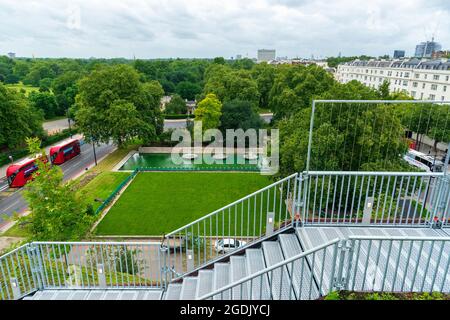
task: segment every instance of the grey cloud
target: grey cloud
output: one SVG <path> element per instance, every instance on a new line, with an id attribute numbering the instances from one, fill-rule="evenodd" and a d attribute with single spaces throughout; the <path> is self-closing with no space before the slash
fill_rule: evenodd
<path id="1" fill-rule="evenodd" d="M 259 1 L 223 0 L 195 0 L 187 2 L 180 0 L 124 0 L 118 1 L 96 0 L 53 1 L 49 0 L 33 1 L 1 0 L 0 5 L 0 18 L 2 25 L 0 36 L 0 50 L 17 52 L 19 56 L 29 56 L 34 53 L 41 56 L 74 56 L 79 57 L 102 56 L 115 56 L 164 57 L 190 57 L 233 56 L 238 53 L 255 56 L 257 48 L 264 47 L 276 48 L 279 56 L 335 55 L 340 51 L 345 55 L 362 54 L 381 55 L 397 49 L 406 49 L 409 54 L 417 43 L 425 39 L 423 26 L 427 26 L 429 35 L 440 20 L 436 38 L 446 48 L 450 48 L 450 2 L 446 0 L 416 0 L 411 4 L 410 0 L 397 0 L 396 7 L 402 10 L 393 10 L 392 0 L 374 0 L 363 4 L 358 0 L 263 0 Z M 71 14 L 80 10 L 79 25 L 70 23 Z"/>

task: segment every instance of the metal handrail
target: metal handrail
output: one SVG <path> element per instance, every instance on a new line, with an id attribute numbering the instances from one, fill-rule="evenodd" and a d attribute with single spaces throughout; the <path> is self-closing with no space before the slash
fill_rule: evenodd
<path id="1" fill-rule="evenodd" d="M 223 292 L 260 276 L 268 273 L 274 270 L 287 265 L 299 259 L 306 257 L 311 254 L 315 252 L 319 251 L 331 245 L 338 243 L 340 241 L 339 237 L 329 241 L 321 245 L 308 250 L 303 252 L 288 259 L 284 260 L 250 275 L 245 277 L 219 289 L 210 293 L 204 295 L 197 300 L 204 300 L 212 297 Z"/>
<path id="2" fill-rule="evenodd" d="M 283 182 L 298 176 L 298 173 L 294 173 L 289 176 L 282 179 L 256 191 L 227 205 L 208 214 L 192 222 L 173 231 L 167 234 L 166 233 L 166 238 L 173 235 L 206 219 L 216 214 L 234 206 L 235 205 L 240 203 L 273 187 Z"/>

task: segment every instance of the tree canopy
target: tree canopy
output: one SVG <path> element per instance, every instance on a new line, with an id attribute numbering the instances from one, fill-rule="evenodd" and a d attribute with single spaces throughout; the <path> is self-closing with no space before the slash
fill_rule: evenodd
<path id="1" fill-rule="evenodd" d="M 206 96 L 203 100 L 199 102 L 197 107 L 194 112 L 195 116 L 195 121 L 202 121 L 202 130 L 205 131 L 209 129 L 217 129 L 220 124 L 220 120 L 222 113 L 222 104 L 219 100 L 215 94 L 210 93 L 206 95 Z"/>
<path id="2" fill-rule="evenodd" d="M 36 135 L 42 135 L 42 121 L 43 115 L 41 111 L 35 110 L 33 106 L 30 105 L 28 99 L 21 93 L 11 89 L 8 89 L 0 83 L 0 147 L 14 148 L 23 145 L 26 137 Z"/>
<path id="3" fill-rule="evenodd" d="M 75 112 L 75 118 L 80 131 L 85 134 L 87 141 L 106 142 L 112 139 L 121 147 L 132 138 L 139 137 L 147 141 L 154 139 L 163 129 L 163 121 L 160 109 L 160 100 L 162 93 L 162 87 L 156 82 L 142 83 L 138 73 L 129 65 L 115 65 L 98 68 L 90 74 L 79 81 L 79 91 L 76 97 Z M 119 120 L 122 127 L 116 125 Z"/>

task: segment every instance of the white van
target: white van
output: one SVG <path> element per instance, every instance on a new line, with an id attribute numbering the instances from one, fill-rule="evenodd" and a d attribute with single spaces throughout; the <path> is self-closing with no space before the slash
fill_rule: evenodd
<path id="1" fill-rule="evenodd" d="M 421 152 L 412 149 L 408 149 L 410 150 L 404 155 L 403 159 L 412 165 L 424 170 L 428 172 L 443 172 L 444 163 L 443 162 Z"/>

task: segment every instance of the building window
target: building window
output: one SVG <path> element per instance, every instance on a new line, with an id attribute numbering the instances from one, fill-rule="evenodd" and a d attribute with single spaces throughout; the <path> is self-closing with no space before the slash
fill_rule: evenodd
<path id="1" fill-rule="evenodd" d="M 404 78 L 405 76 L 405 78 L 409 77 L 409 72 L 405 72 Z"/>
<path id="2" fill-rule="evenodd" d="M 430 101 L 431 100 L 435 100 L 435 95 L 431 94 L 429 96 Z"/>
<path id="3" fill-rule="evenodd" d="M 446 81 L 449 81 L 449 76 L 447 75 L 446 77 Z"/>
<path id="4" fill-rule="evenodd" d="M 416 96 L 416 91 L 411 91 L 411 96 L 414 97 Z"/>
<path id="5" fill-rule="evenodd" d="M 434 75 L 433 78 L 433 80 L 439 80 L 439 75 Z"/>
<path id="6" fill-rule="evenodd" d="M 432 84 L 431 86 L 431 90 L 435 90 L 433 91 L 437 90 L 437 85 L 436 84 Z"/>
<path id="7" fill-rule="evenodd" d="M 445 97 L 443 96 L 441 96 L 441 101 L 444 101 L 445 99 Z"/>
<path id="8" fill-rule="evenodd" d="M 424 79 L 427 79 L 427 74 L 424 74 Z"/>
<path id="9" fill-rule="evenodd" d="M 425 89 L 426 84 L 424 82 L 422 85 L 422 89 Z"/>
<path id="10" fill-rule="evenodd" d="M 420 74 L 415 74 L 415 78 L 418 79 L 420 76 Z"/>
<path id="11" fill-rule="evenodd" d="M 408 81 L 404 80 L 403 82 L 403 86 L 407 86 L 408 85 Z"/>
<path id="12" fill-rule="evenodd" d="M 418 85 L 418 82 L 413 82 L 413 86 L 415 89 Z"/>

